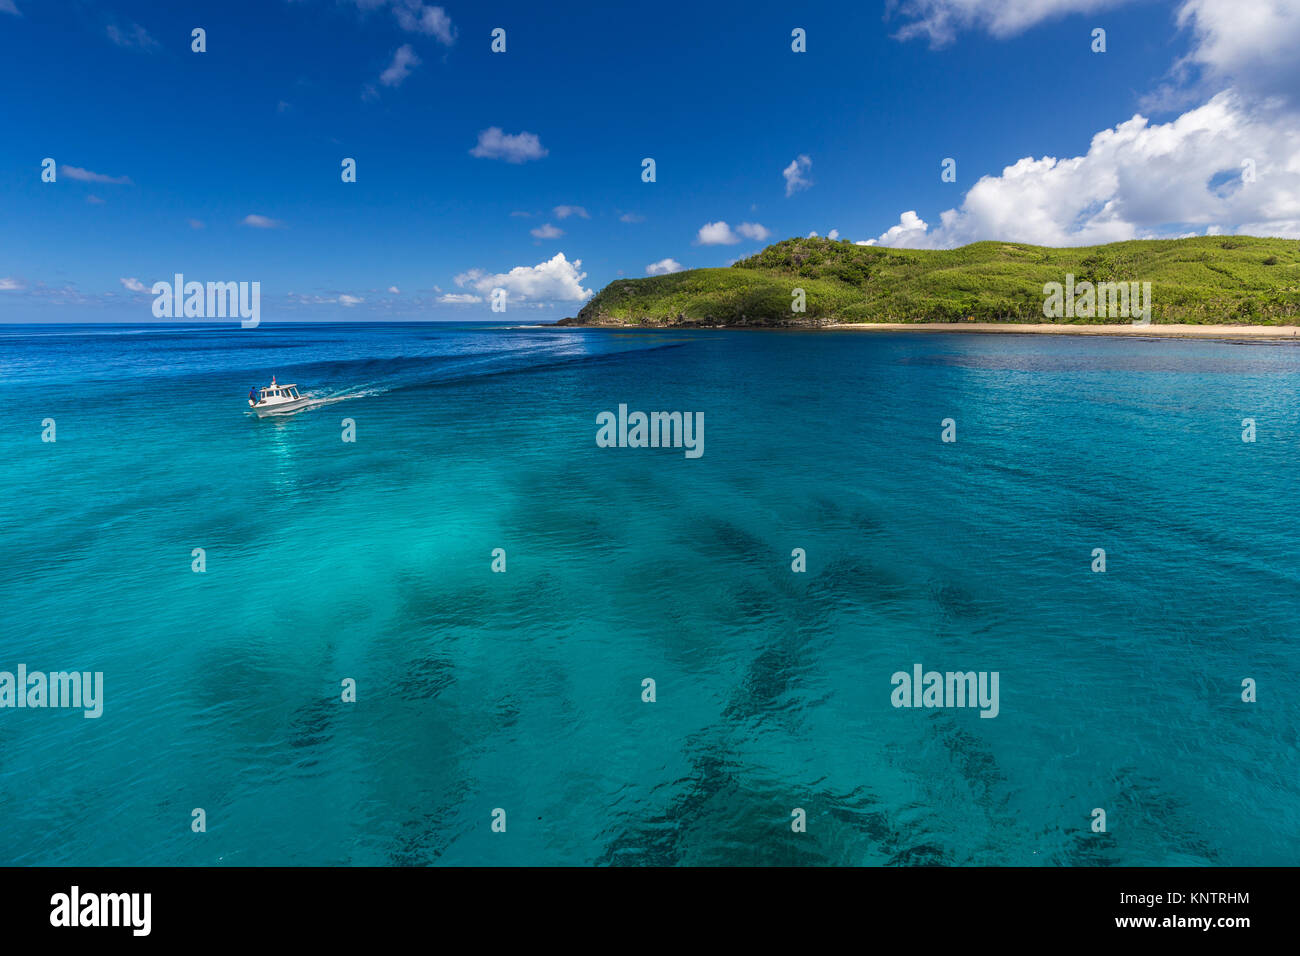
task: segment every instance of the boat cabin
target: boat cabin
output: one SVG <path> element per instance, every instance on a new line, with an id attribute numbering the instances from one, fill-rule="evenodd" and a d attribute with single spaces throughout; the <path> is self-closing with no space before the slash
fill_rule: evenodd
<path id="1" fill-rule="evenodd" d="M 259 402 L 265 402 L 269 400 L 296 400 L 300 398 L 296 384 L 282 386 L 278 385 L 266 387 L 259 389 Z"/>

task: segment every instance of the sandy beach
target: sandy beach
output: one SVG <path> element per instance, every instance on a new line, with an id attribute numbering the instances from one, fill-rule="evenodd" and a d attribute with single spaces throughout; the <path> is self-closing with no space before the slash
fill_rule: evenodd
<path id="1" fill-rule="evenodd" d="M 1296 338 L 1300 327 L 1292 326 L 1155 324 L 1143 326 L 1128 324 L 1103 324 L 1027 323 L 1021 324 L 964 322 L 960 323 L 840 323 L 822 327 L 838 330 L 1028 334 L 1089 335 L 1113 335 L 1118 336 L 1259 339 L 1283 339 Z"/>

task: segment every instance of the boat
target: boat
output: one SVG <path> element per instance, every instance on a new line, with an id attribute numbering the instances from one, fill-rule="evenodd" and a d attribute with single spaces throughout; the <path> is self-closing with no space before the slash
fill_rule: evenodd
<path id="1" fill-rule="evenodd" d="M 301 395 L 296 384 L 279 385 L 273 376 L 271 385 L 260 388 L 254 387 L 250 392 L 248 402 L 251 411 L 260 417 L 272 414 L 286 413 L 300 409 L 308 403 L 309 399 Z"/>

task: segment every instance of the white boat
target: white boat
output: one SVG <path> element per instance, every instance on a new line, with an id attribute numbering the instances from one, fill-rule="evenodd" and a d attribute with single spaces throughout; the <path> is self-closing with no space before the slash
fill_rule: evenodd
<path id="1" fill-rule="evenodd" d="M 294 411 L 303 407 L 308 403 L 309 399 L 300 395 L 296 384 L 279 385 L 273 377 L 271 385 L 250 390 L 248 402 L 251 410 L 260 417 L 267 415 Z"/>

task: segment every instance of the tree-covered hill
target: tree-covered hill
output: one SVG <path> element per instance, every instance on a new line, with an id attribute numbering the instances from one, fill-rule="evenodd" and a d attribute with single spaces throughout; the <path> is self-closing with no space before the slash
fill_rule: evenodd
<path id="1" fill-rule="evenodd" d="M 981 242 L 950 250 L 911 250 L 859 245 L 822 238 L 788 239 L 726 268 L 695 269 L 662 276 L 615 280 L 590 300 L 577 316 L 560 322 L 567 325 L 702 326 L 764 326 L 874 322 L 1043 322 L 1124 323 L 1128 319 L 1100 316 L 1050 319 L 1044 316 L 1045 284 L 1066 282 L 1067 272 L 1075 283 L 1151 283 L 1151 322 L 1159 323 L 1228 324 L 1300 324 L 1300 241 L 1236 236 L 1209 236 L 1167 240 L 1135 240 L 1090 247 L 1054 248 L 1002 242 Z M 794 289 L 804 289 L 806 311 L 793 312 Z"/>

